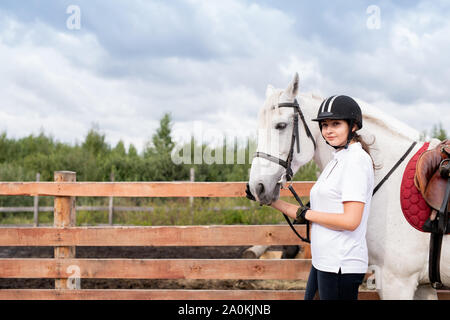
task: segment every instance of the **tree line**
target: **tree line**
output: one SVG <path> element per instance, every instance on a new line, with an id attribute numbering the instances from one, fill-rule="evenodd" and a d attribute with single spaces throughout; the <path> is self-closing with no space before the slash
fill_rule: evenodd
<path id="1" fill-rule="evenodd" d="M 248 171 L 251 163 L 249 142 L 243 149 L 234 149 L 235 159 L 238 152 L 245 153 L 246 161 L 242 164 L 208 164 L 204 162 L 197 164 L 183 164 L 177 164 L 172 161 L 171 155 L 175 145 L 171 133 L 171 114 L 165 114 L 160 121 L 160 126 L 145 145 L 143 152 L 138 152 L 134 145 L 130 144 L 127 150 L 123 141 L 119 141 L 114 147 L 106 141 L 106 136 L 94 127 L 90 129 L 82 142 L 72 145 L 58 141 L 42 132 L 38 135 L 30 135 L 26 137 L 17 139 L 9 138 L 4 131 L 0 136 L 0 181 L 35 181 L 37 172 L 40 172 L 40 181 L 53 181 L 54 171 L 65 170 L 77 172 L 77 181 L 110 181 L 112 173 L 115 181 L 184 181 L 190 179 L 190 168 L 195 168 L 195 181 L 242 181 L 248 179 Z M 205 150 L 208 146 L 204 144 L 200 146 L 192 136 L 189 148 Z"/>
<path id="2" fill-rule="evenodd" d="M 54 171 L 65 170 L 77 172 L 77 181 L 110 181 L 113 173 L 115 181 L 188 181 L 190 177 L 190 168 L 195 168 L 195 181 L 247 181 L 253 152 L 251 145 L 256 142 L 249 140 L 245 147 L 231 149 L 235 160 L 240 155 L 245 154 L 245 163 L 239 163 L 225 164 L 215 163 L 209 164 L 204 161 L 196 165 L 193 160 L 190 164 L 182 163 L 178 164 L 172 161 L 171 155 L 175 145 L 171 133 L 171 114 L 167 113 L 161 118 L 159 127 L 146 144 L 143 151 L 139 153 L 134 145 L 130 144 L 127 151 L 123 141 L 119 141 L 115 146 L 111 146 L 106 140 L 106 136 L 94 127 L 90 129 L 82 142 L 72 145 L 58 141 L 42 132 L 38 135 L 30 135 L 26 137 L 17 139 L 9 138 L 4 131 L 0 136 L 0 181 L 35 181 L 37 171 L 41 176 L 41 181 L 53 181 Z M 316 180 L 317 166 L 312 162 L 297 172 L 295 180 Z M 447 139 L 447 134 L 441 124 L 434 126 L 429 135 L 442 140 Z M 194 149 L 200 149 L 202 153 L 209 147 L 205 144 L 200 146 L 192 136 L 189 145 L 194 156 Z M 226 152 L 222 147 L 211 152 Z M 428 134 L 424 130 L 423 137 Z"/>

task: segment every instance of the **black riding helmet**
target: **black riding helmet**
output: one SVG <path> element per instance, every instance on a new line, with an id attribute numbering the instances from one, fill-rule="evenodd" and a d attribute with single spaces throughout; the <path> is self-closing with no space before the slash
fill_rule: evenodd
<path id="1" fill-rule="evenodd" d="M 363 125 L 362 122 L 362 113 L 360 108 L 358 104 L 355 100 L 348 96 L 342 95 L 336 95 L 328 98 L 323 101 L 320 106 L 317 117 L 311 121 L 318 121 L 321 132 L 322 129 L 321 121 L 329 119 L 341 120 L 345 120 L 348 122 L 350 130 L 348 135 L 347 142 L 344 148 L 346 149 L 348 145 L 354 136 L 354 132 L 352 132 L 353 124 L 356 124 L 358 128 L 357 130 L 361 129 Z M 341 147 L 331 146 L 337 149 Z"/>

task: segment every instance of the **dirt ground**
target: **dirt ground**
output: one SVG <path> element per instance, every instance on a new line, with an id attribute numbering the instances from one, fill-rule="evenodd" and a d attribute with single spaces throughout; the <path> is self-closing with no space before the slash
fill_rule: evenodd
<path id="1" fill-rule="evenodd" d="M 225 290 L 230 289 L 253 290 L 257 289 L 276 290 L 298 290 L 305 289 L 305 281 L 269 280 L 224 280 L 154 279 L 81 279 L 81 289 L 210 289 Z M 241 247 L 225 246 L 227 247 L 76 247 L 76 258 L 114 258 L 137 259 L 240 259 L 243 253 L 249 246 Z M 53 258 L 53 247 L 0 247 L 0 258 Z M 22 289 L 28 288 L 33 289 L 54 289 L 54 279 L 0 279 L 0 289 L 9 289 L 13 288 Z M 268 250 L 281 250 L 281 247 L 274 246 Z"/>

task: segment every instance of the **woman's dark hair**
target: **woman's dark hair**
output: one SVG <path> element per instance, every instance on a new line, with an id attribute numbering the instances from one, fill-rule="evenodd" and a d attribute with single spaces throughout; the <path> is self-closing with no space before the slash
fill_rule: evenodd
<path id="1" fill-rule="evenodd" d="M 373 168 L 374 170 L 378 170 L 382 168 L 381 167 L 380 165 L 375 165 L 373 158 L 370 152 L 370 146 L 372 146 L 374 144 L 375 140 L 371 143 L 370 144 L 363 140 L 363 138 L 356 132 L 354 132 L 353 141 L 358 142 L 361 144 L 363 150 L 371 157 L 372 161 Z"/>
<path id="2" fill-rule="evenodd" d="M 378 165 L 375 165 L 373 158 L 370 152 L 370 146 L 372 146 L 375 142 L 375 136 L 373 142 L 371 143 L 370 144 L 363 140 L 363 139 L 356 131 L 353 134 L 353 136 L 352 140 L 361 144 L 363 150 L 371 157 L 372 161 L 373 168 L 374 170 L 378 170 L 381 169 L 382 166 Z M 352 128 L 350 128 L 351 122 L 350 120 L 346 119 L 345 120 L 349 126 L 349 130 L 352 130 Z"/>

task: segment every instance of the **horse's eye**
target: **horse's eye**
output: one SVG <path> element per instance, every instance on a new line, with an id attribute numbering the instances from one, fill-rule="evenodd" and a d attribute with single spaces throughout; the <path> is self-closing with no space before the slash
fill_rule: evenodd
<path id="1" fill-rule="evenodd" d="M 278 130 L 281 130 L 286 128 L 287 126 L 287 124 L 285 123 L 279 123 L 274 127 Z"/>

